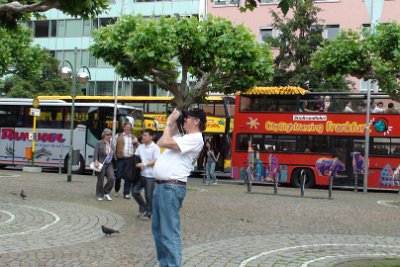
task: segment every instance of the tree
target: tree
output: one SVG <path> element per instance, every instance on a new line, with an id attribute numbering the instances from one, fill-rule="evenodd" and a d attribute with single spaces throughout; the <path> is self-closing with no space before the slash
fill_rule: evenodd
<path id="1" fill-rule="evenodd" d="M 370 79 L 377 83 L 382 90 L 397 99 L 400 99 L 400 25 L 396 23 L 392 22 L 391 23 L 378 25 L 373 33 L 366 31 L 362 34 L 352 31 L 344 31 L 339 35 L 337 39 L 331 41 L 324 47 L 314 54 L 312 61 L 314 68 L 322 73 L 327 77 L 342 77 L 349 75 L 359 78 Z"/>
<path id="2" fill-rule="evenodd" d="M 59 61 L 53 57 L 47 51 L 40 49 L 36 53 L 35 71 L 31 71 L 28 69 L 24 70 L 23 68 L 15 68 L 19 71 L 14 74 L 7 77 L 4 82 L 4 88 L 8 97 L 21 97 L 32 98 L 40 94 L 45 95 L 70 95 L 71 85 L 68 81 L 64 80 L 59 76 L 58 69 Z"/>
<path id="3" fill-rule="evenodd" d="M 78 16 L 85 18 L 96 16 L 106 10 L 108 7 L 109 0 L 70 0 L 66 1 L 60 0 L 24 0 L 20 1 L 6 0 L 0 0 L 0 26 L 12 27 L 16 26 L 17 22 L 29 20 L 32 14 L 37 16 L 39 12 L 44 12 L 54 8 L 72 16 Z"/>
<path id="4" fill-rule="evenodd" d="M 57 9 L 66 13 L 72 16 L 79 16 L 83 18 L 87 18 L 98 15 L 107 9 L 109 0 L 70 0 L 66 1 L 56 0 L 25 0 L 21 1 L 5 0 L 0 0 L 0 34 L 1 38 L 0 45 L 0 77 L 11 72 L 20 74 L 39 70 L 35 64 L 36 58 L 40 52 L 40 48 L 31 46 L 33 38 L 31 32 L 21 27 L 18 23 L 30 21 L 32 16 L 43 17 L 37 12 L 43 12 L 52 9 Z"/>
<path id="5" fill-rule="evenodd" d="M 321 74 L 311 68 L 311 57 L 319 48 L 323 42 L 322 33 L 324 29 L 321 22 L 317 16 L 320 9 L 314 6 L 313 0 L 306 0 L 300 4 L 296 3 L 293 8 L 293 16 L 290 18 L 286 18 L 278 12 L 271 11 L 274 21 L 272 25 L 280 34 L 277 38 L 269 38 L 267 41 L 273 46 L 279 48 L 279 53 L 274 60 L 275 68 L 274 76 L 272 81 L 273 85 L 280 86 L 293 85 L 298 86 L 316 91 L 337 90 L 348 90 L 344 79 L 338 78 L 323 79 Z"/>
<path id="6" fill-rule="evenodd" d="M 184 108 L 202 99 L 207 92 L 213 91 L 227 94 L 249 88 L 258 82 L 268 80 L 273 73 L 271 53 L 267 45 L 261 45 L 256 42 L 254 36 L 243 25 L 235 26 L 228 20 L 209 16 L 207 20 L 199 21 L 195 18 L 161 18 L 160 20 L 146 19 L 139 16 L 123 16 L 116 24 L 105 27 L 95 32 L 94 37 L 95 44 L 91 48 L 94 56 L 103 58 L 105 62 L 114 66 L 119 74 L 124 77 L 139 79 L 152 83 L 173 94 L 178 108 Z M 188 88 L 189 80 L 195 81 L 194 87 Z"/>

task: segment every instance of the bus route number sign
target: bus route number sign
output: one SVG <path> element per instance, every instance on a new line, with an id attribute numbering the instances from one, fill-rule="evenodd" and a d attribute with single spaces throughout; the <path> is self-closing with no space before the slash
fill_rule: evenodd
<path id="1" fill-rule="evenodd" d="M 36 108 L 30 108 L 30 110 L 29 114 L 32 116 L 39 117 L 40 115 L 40 109 Z"/>
<path id="2" fill-rule="evenodd" d="M 32 106 L 34 107 L 32 108 L 38 109 L 39 107 L 39 100 L 36 96 L 33 100 Z"/>

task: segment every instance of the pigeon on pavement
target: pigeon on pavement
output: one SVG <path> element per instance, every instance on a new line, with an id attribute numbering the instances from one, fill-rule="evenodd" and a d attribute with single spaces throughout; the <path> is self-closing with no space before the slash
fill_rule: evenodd
<path id="1" fill-rule="evenodd" d="M 23 189 L 20 193 L 20 197 L 24 200 L 27 196 L 24 191 Z"/>
<path id="2" fill-rule="evenodd" d="M 119 233 L 119 231 L 109 228 L 108 228 L 103 225 L 101 227 L 103 234 L 104 232 L 106 236 L 109 235 L 111 236 L 113 233 Z"/>

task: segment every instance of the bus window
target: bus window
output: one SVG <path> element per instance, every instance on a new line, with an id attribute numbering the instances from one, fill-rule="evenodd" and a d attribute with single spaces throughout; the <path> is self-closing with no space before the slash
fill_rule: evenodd
<path id="1" fill-rule="evenodd" d="M 37 119 L 37 127 L 40 128 L 46 128 L 61 129 L 65 128 L 63 122 L 64 120 L 63 116 L 64 112 L 64 107 L 50 106 L 43 106 L 39 109 L 41 110 L 40 115 Z"/>
<path id="2" fill-rule="evenodd" d="M 400 138 L 392 138 L 391 141 L 391 154 L 394 155 L 400 155 Z"/>
<path id="3" fill-rule="evenodd" d="M 250 135 L 248 134 L 239 134 L 237 135 L 236 146 L 236 151 L 248 151 L 248 147 L 250 139 Z"/>
<path id="4" fill-rule="evenodd" d="M 99 115 L 99 109 L 96 107 L 90 107 L 89 111 L 88 111 L 87 132 L 87 139 L 86 141 L 89 146 L 95 147 L 97 141 L 101 139 L 102 128 L 100 124 Z"/>
<path id="5" fill-rule="evenodd" d="M 390 138 L 373 138 L 373 142 L 372 147 L 371 154 L 380 155 L 388 155 L 390 150 Z"/>
<path id="6" fill-rule="evenodd" d="M 283 136 L 278 135 L 277 137 L 276 144 L 276 151 L 287 152 L 293 152 L 295 151 L 296 137 L 294 136 L 289 136 L 281 135 Z"/>
<path id="7" fill-rule="evenodd" d="M 147 103 L 147 110 L 146 108 L 145 112 L 150 113 L 161 114 L 165 114 L 167 109 L 167 104 L 165 103 Z"/>
<path id="8" fill-rule="evenodd" d="M 297 140 L 296 151 L 297 152 L 303 152 L 303 153 L 307 151 L 307 153 L 311 152 L 310 148 L 309 147 L 308 140 L 308 136 L 298 136 Z"/>
<path id="9" fill-rule="evenodd" d="M 23 118 L 23 114 L 24 110 L 23 107 L 19 106 L 11 106 L 3 105 L 5 106 L 0 106 L 0 127 L 23 127 L 24 125 Z"/>
<path id="10" fill-rule="evenodd" d="M 362 156 L 365 152 L 365 142 L 366 141 L 362 140 L 356 139 L 358 140 L 354 140 L 353 152 L 358 152 L 362 154 Z"/>
<path id="11" fill-rule="evenodd" d="M 253 133 L 251 143 L 252 141 L 252 146 L 254 146 L 258 149 L 256 150 L 262 152 L 266 151 L 264 140 L 264 135 L 260 134 L 254 134 Z"/>
<path id="12" fill-rule="evenodd" d="M 328 136 L 316 135 L 315 136 L 311 136 L 312 138 L 312 140 L 309 149 L 310 147 L 311 152 L 328 153 L 330 153 L 329 144 L 329 140 Z"/>

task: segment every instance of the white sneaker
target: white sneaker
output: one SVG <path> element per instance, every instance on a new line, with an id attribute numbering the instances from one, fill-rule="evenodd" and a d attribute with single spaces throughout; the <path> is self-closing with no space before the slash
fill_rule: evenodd
<path id="1" fill-rule="evenodd" d="M 118 197 L 119 196 L 119 192 L 115 192 L 114 195 L 114 197 Z"/>
<path id="2" fill-rule="evenodd" d="M 104 198 L 109 201 L 113 200 L 112 199 L 109 195 L 110 194 L 106 194 L 105 196 L 104 194 Z"/>
<path id="3" fill-rule="evenodd" d="M 130 199 L 130 195 L 128 194 L 123 197 L 126 199 Z"/>
<path id="4" fill-rule="evenodd" d="M 102 201 L 104 199 L 101 197 L 97 197 L 98 202 L 99 201 Z"/>

